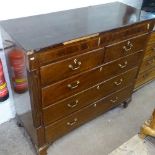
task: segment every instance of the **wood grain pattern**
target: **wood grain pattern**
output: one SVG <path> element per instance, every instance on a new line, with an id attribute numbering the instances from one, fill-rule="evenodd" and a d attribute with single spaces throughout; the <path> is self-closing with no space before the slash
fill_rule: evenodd
<path id="1" fill-rule="evenodd" d="M 77 73 L 81 72 L 85 70 L 91 69 L 100 65 L 103 64 L 104 58 L 104 50 L 102 47 L 101 49 L 95 50 L 94 51 L 79 55 L 66 59 L 62 60 L 64 61 L 59 61 L 55 63 L 51 64 L 41 67 L 40 71 L 41 77 L 41 82 L 43 86 L 45 86 L 52 83 L 59 81 L 67 77 L 69 77 Z"/>

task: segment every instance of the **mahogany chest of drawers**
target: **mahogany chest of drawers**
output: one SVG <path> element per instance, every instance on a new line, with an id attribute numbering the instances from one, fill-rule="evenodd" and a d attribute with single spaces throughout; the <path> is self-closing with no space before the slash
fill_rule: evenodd
<path id="1" fill-rule="evenodd" d="M 8 56 L 12 49 L 17 49 L 24 53 L 25 57 L 25 67 L 27 78 L 28 90 L 20 94 L 13 90 L 13 94 L 15 101 L 15 105 L 17 113 L 18 125 L 24 126 L 37 149 L 38 155 L 45 155 L 48 146 L 57 139 L 88 121 L 121 104 L 127 105 L 131 98 L 139 68 L 143 58 L 149 34 L 152 30 L 153 26 L 153 19 L 139 19 L 140 12 L 136 9 L 121 3 L 116 2 L 102 5 L 60 12 L 11 20 L 1 22 L 3 37 L 3 41 L 5 45 L 11 44 L 10 48 L 5 48 L 6 58 L 8 61 L 8 69 L 11 70 Z M 10 71 L 10 80 L 12 75 Z"/>

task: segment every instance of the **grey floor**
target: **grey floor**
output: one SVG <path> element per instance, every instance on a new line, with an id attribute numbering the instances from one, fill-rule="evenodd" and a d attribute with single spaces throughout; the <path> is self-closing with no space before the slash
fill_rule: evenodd
<path id="1" fill-rule="evenodd" d="M 139 128 L 144 121 L 149 118 L 155 106 L 155 82 L 152 82 L 138 91 L 134 93 L 132 102 L 126 110 L 121 107 L 116 108 L 112 110 L 92 121 L 75 130 L 69 134 L 58 140 L 48 149 L 48 155 L 107 155 L 126 141 L 139 132 Z M 15 120 L 0 125 L 0 155 L 35 155 L 34 149 L 30 142 L 28 138 L 24 137 L 24 131 L 16 126 Z"/>

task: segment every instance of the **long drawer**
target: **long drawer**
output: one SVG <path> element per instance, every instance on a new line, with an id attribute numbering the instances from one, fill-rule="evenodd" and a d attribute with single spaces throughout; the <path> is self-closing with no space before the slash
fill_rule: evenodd
<path id="1" fill-rule="evenodd" d="M 135 89 L 136 88 L 137 88 L 150 81 L 154 79 L 155 77 L 155 67 L 152 68 L 140 74 L 139 75 L 136 81 Z"/>
<path id="2" fill-rule="evenodd" d="M 116 91 L 134 82 L 135 76 L 136 78 L 137 68 L 136 68 L 129 70 L 129 71 L 122 74 L 109 80 L 99 84 L 85 91 L 68 98 L 54 104 L 48 107 L 43 109 L 43 112 L 44 124 L 47 125 L 51 123 L 80 109 L 85 106 L 94 102 Z"/>
<path id="3" fill-rule="evenodd" d="M 94 69 L 80 74 L 69 78 L 52 85 L 42 88 L 42 103 L 47 105 L 48 104 L 54 103 L 54 102 L 72 95 L 89 88 L 90 87 L 94 86 L 94 85 L 113 77 L 130 69 L 138 65 L 142 55 L 141 52 L 138 52 L 138 53 L 128 56 L 118 60 L 101 66 Z"/>
<path id="4" fill-rule="evenodd" d="M 79 55 L 63 60 L 64 61 L 59 61 L 55 63 L 44 66 L 42 66 L 40 70 L 41 78 L 41 84 L 44 86 L 49 84 L 60 80 L 75 74 L 76 73 L 78 73 L 82 71 L 96 67 L 102 64 L 103 64 L 104 56 L 104 49 L 100 48 L 102 49 L 96 50 L 94 50 L 94 51 Z"/>
<path id="5" fill-rule="evenodd" d="M 69 116 L 58 121 L 53 124 L 46 127 L 45 128 L 45 132 L 46 140 L 47 142 L 51 142 L 63 135 L 76 128 L 86 122 L 101 114 L 110 109 L 114 107 L 125 100 L 131 96 L 133 87 L 132 85 L 115 93 L 92 104 L 76 112 Z"/>
<path id="6" fill-rule="evenodd" d="M 147 34 L 143 35 L 129 39 L 121 42 L 110 45 L 105 48 L 105 57 L 104 61 L 107 62 L 114 60 L 119 58 L 136 52 L 144 49 L 146 42 L 147 37 L 148 39 L 148 34 L 146 35 Z"/>

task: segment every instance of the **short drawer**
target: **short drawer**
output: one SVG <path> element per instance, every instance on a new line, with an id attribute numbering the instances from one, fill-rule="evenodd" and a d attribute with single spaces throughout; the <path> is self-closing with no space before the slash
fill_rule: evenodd
<path id="1" fill-rule="evenodd" d="M 155 67 L 155 55 L 153 56 L 148 58 L 143 61 L 141 67 L 140 68 L 140 72 L 138 73 L 141 73 L 152 68 L 154 65 Z"/>
<path id="2" fill-rule="evenodd" d="M 85 70 L 93 68 L 98 66 L 102 64 L 103 64 L 104 54 L 104 49 L 101 49 L 97 50 L 92 51 L 94 52 L 90 52 L 83 54 L 79 55 L 66 59 L 62 61 L 59 61 L 55 63 L 44 66 L 42 66 L 40 70 L 41 78 L 41 82 L 43 86 L 50 84 L 63 79 L 70 76 Z"/>
<path id="3" fill-rule="evenodd" d="M 46 140 L 47 142 L 51 142 L 62 136 L 72 130 L 76 128 L 86 122 L 107 111 L 129 98 L 131 96 L 133 88 L 133 86 L 130 86 L 115 93 L 92 104 L 76 112 L 71 115 L 56 122 L 46 127 L 45 128 L 45 134 Z"/>
<path id="4" fill-rule="evenodd" d="M 131 55 L 118 60 L 105 65 L 103 65 L 92 70 L 87 71 L 82 73 L 59 82 L 42 88 L 42 103 L 47 105 L 48 104 L 54 103 L 54 102 L 65 98 L 75 94 L 95 85 L 101 82 L 120 74 L 136 66 L 138 66 L 142 56 L 141 52 L 137 52 L 139 53 L 133 54 Z"/>
<path id="5" fill-rule="evenodd" d="M 137 37 L 124 41 L 114 44 L 110 45 L 105 48 L 105 57 L 104 61 L 107 62 L 117 59 L 121 57 L 123 57 L 136 52 L 141 50 L 142 51 L 144 50 L 146 42 L 146 40 L 148 36 L 149 35 L 142 35 L 138 37 Z"/>
<path id="6" fill-rule="evenodd" d="M 155 77 L 155 67 L 152 68 L 140 74 L 139 75 L 136 81 L 135 88 L 137 88 L 150 81 L 154 79 Z"/>
<path id="7" fill-rule="evenodd" d="M 66 44 L 62 44 L 56 47 L 47 48 L 40 51 L 39 50 L 38 56 L 39 62 L 41 66 L 44 65 L 48 64 L 55 61 L 68 57 L 79 54 L 80 53 L 84 53 L 94 49 L 97 49 L 98 47 L 98 43 L 99 37 L 97 36 L 92 37 L 93 35 L 89 37 L 91 38 L 84 39 L 80 41 L 75 41 L 72 43 Z"/>
<path id="8" fill-rule="evenodd" d="M 107 81 L 100 83 L 97 85 L 85 91 L 80 93 L 61 101 L 54 104 L 53 105 L 43 109 L 43 112 L 44 124 L 47 125 L 55 121 L 76 111 L 89 104 L 93 103 L 93 102 L 102 98 L 128 85 L 135 82 L 134 81 L 136 76 L 137 70 L 137 68 L 136 68 L 129 70 L 129 71 L 122 74 Z"/>

